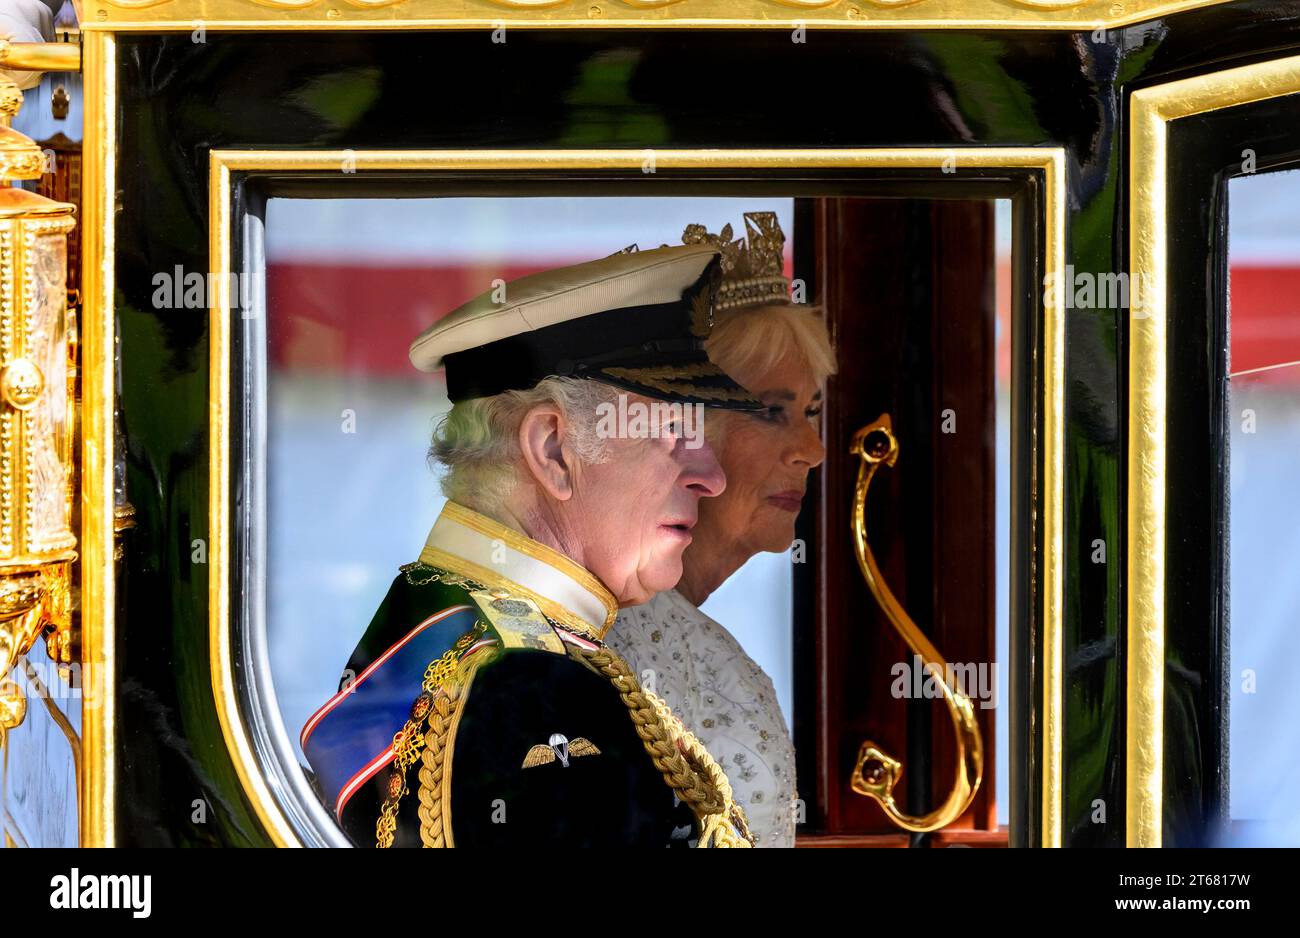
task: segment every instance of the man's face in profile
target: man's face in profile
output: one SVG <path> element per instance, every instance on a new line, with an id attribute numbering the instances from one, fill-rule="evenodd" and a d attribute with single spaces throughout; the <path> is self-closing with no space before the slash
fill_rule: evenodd
<path id="1" fill-rule="evenodd" d="M 697 427 L 685 426 L 681 407 L 672 408 L 642 395 L 627 392 L 620 403 L 634 419 L 611 424 L 621 430 L 605 439 L 608 457 L 604 462 L 578 466 L 574 495 L 569 508 L 585 529 L 582 539 L 584 565 L 610 589 L 623 606 L 646 602 L 657 592 L 674 587 L 682 575 L 682 554 L 691 540 L 691 531 L 698 518 L 698 500 L 722 493 L 726 480 L 714 452 Z"/>

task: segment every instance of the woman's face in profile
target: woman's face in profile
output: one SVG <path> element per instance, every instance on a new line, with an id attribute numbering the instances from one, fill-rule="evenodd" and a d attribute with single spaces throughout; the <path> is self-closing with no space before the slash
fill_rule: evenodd
<path id="1" fill-rule="evenodd" d="M 719 460 L 726 474 L 726 489 L 720 496 L 700 502 L 701 525 L 711 525 L 717 538 L 745 545 L 753 554 L 761 551 L 780 552 L 788 549 L 794 537 L 795 522 L 806 489 L 808 472 L 823 461 L 826 452 L 820 438 L 821 389 L 815 385 L 808 369 L 799 356 L 789 356 L 767 371 L 741 381 L 766 407 L 755 413 L 725 413 L 716 418 L 726 421 L 717 449 Z"/>

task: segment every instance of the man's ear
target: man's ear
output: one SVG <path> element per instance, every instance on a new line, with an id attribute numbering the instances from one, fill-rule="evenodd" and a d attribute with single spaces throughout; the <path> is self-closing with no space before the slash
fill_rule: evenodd
<path id="1" fill-rule="evenodd" d="M 552 404 L 539 404 L 525 414 L 519 429 L 519 443 L 526 466 L 538 485 L 554 499 L 563 501 L 572 497 L 574 485 L 573 473 L 574 463 L 572 454 L 566 445 L 567 423 L 560 408 Z"/>

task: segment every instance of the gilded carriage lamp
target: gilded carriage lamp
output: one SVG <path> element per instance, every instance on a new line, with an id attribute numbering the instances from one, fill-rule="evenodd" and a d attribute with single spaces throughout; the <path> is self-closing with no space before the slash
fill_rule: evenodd
<path id="1" fill-rule="evenodd" d="M 72 530 L 72 427 L 70 406 L 66 270 L 67 234 L 74 226 L 74 205 L 54 201 L 13 184 L 19 181 L 39 179 L 45 169 L 45 156 L 35 143 L 9 126 L 22 104 L 22 93 L 12 81 L 0 75 L 0 274 L 0 728 L 11 729 L 22 723 L 27 706 L 21 688 L 9 675 L 42 633 L 47 633 L 47 652 L 61 664 L 71 664 L 76 653 L 70 602 L 71 565 L 76 556 L 76 539 Z"/>

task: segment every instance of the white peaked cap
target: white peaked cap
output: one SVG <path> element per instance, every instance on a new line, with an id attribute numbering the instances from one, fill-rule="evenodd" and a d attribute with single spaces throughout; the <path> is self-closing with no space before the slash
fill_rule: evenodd
<path id="1" fill-rule="evenodd" d="M 505 284 L 503 299 L 496 288 L 473 298 L 423 331 L 410 345 L 411 363 L 423 372 L 441 369 L 445 356 L 524 333 L 616 309 L 678 301 L 686 289 L 696 282 L 718 251 L 710 245 L 685 245 L 616 254 L 602 259 L 528 275 Z"/>

